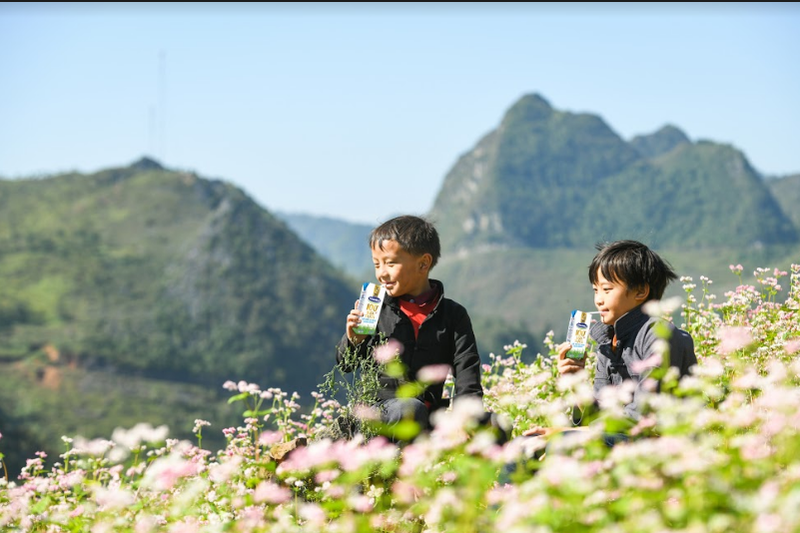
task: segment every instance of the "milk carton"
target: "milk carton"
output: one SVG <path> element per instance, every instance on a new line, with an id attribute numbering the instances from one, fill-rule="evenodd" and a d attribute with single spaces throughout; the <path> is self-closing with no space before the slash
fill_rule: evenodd
<path id="1" fill-rule="evenodd" d="M 358 304 L 358 308 L 363 314 L 360 322 L 354 329 L 355 334 L 370 335 L 375 333 L 380 312 L 385 296 L 385 288 L 381 285 L 373 283 L 364 283 L 362 289 Z"/>
<path id="2" fill-rule="evenodd" d="M 567 335 L 567 342 L 571 343 L 570 349 L 566 355 L 571 358 L 576 359 L 582 359 L 584 355 L 589 342 L 589 327 L 591 323 L 591 313 L 578 310 L 573 310 L 571 314 Z"/>

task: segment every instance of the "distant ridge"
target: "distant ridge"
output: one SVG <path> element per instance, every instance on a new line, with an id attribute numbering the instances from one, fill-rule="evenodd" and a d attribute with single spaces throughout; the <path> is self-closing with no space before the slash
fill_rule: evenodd
<path id="1" fill-rule="evenodd" d="M 144 156 L 129 166 L 133 169 L 142 171 L 153 170 L 164 170 L 165 168 L 156 160 L 146 156 Z"/>
<path id="2" fill-rule="evenodd" d="M 506 112 L 499 126 L 481 139 L 473 149 L 462 155 L 447 175 L 430 213 L 439 223 L 448 249 L 462 252 L 490 247 L 571 248 L 591 246 L 599 239 L 635 237 L 652 245 L 737 246 L 798 242 L 798 230 L 742 153 L 731 146 L 704 141 L 692 143 L 680 129 L 669 125 L 650 135 L 637 136 L 629 143 L 620 138 L 599 116 L 557 111 L 540 94 L 525 95 Z"/>
<path id="3" fill-rule="evenodd" d="M 657 157 L 670 152 L 679 146 L 691 144 L 691 141 L 685 133 L 676 127 L 671 125 L 666 125 L 654 133 L 649 135 L 640 135 L 633 138 L 630 143 L 643 157 L 650 159 Z"/>

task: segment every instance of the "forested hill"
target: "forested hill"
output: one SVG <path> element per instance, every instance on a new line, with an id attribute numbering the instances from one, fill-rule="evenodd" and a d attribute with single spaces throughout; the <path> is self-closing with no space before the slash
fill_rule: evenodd
<path id="1" fill-rule="evenodd" d="M 67 174 L 41 179 L 0 181 L 0 351 L 0 360 L 7 362 L 41 358 L 44 349 L 57 355 L 58 363 L 85 368 L 99 368 L 172 380 L 210 383 L 217 388 L 227 379 L 243 379 L 266 386 L 306 392 L 313 390 L 333 363 L 333 347 L 341 334 L 341 314 L 351 306 L 358 289 L 278 220 L 233 185 L 163 168 L 152 160 L 144 159 L 128 167 L 109 169 L 89 175 Z"/>
<path id="2" fill-rule="evenodd" d="M 744 155 L 734 147 L 707 141 L 692 142 L 676 127 L 668 126 L 651 135 L 639 136 L 626 143 L 598 116 L 586 113 L 577 114 L 554 109 L 542 96 L 536 94 L 524 96 L 509 109 L 498 126 L 461 157 L 446 176 L 431 212 L 443 235 L 446 249 L 468 251 L 487 247 L 576 248 L 591 246 L 599 240 L 634 237 L 653 246 L 750 246 L 766 244 L 797 243 L 799 231 Z"/>
<path id="3" fill-rule="evenodd" d="M 800 228 L 800 173 L 792 175 L 766 180 L 766 183 L 770 189 L 773 195 L 793 222 L 796 228 Z"/>

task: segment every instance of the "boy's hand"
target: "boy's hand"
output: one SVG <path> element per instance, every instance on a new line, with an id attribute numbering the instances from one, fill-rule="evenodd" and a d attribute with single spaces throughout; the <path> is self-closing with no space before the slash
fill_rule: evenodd
<path id="1" fill-rule="evenodd" d="M 567 357 L 566 355 L 571 346 L 569 342 L 565 342 L 558 346 L 558 354 L 557 367 L 559 374 L 568 374 L 577 372 L 585 368 L 586 357 L 585 356 L 580 359 L 575 359 Z"/>
<path id="2" fill-rule="evenodd" d="M 581 426 L 575 427 L 551 427 L 535 426 L 523 432 L 521 436 L 530 436 L 549 437 L 558 433 L 569 431 L 585 431 L 590 428 Z"/>
<path id="3" fill-rule="evenodd" d="M 364 341 L 368 336 L 354 333 L 353 329 L 360 323 L 363 313 L 358 308 L 359 302 L 357 299 L 353 308 L 348 315 L 346 325 L 346 335 L 351 344 L 357 345 Z"/>
<path id="4" fill-rule="evenodd" d="M 535 426 L 530 428 L 522 433 L 522 436 L 533 436 L 548 437 L 553 434 L 563 431 L 563 428 L 553 427 L 549 427 Z"/>

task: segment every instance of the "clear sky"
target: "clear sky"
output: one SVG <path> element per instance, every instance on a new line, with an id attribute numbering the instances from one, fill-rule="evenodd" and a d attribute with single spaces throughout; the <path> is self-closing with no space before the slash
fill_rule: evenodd
<path id="1" fill-rule="evenodd" d="M 800 4 L 630 3 L 447 4 L 281 4 L 74 4 L 0 3 L 0 176 L 11 178 L 75 170 L 85 172 L 127 165 L 148 154 L 168 166 L 235 183 L 268 210 L 322 215 L 372 224 L 400 212 L 422 214 L 431 207 L 443 180 L 456 159 L 498 124 L 506 110 L 524 94 L 539 93 L 558 110 L 598 114 L 625 140 L 673 123 L 691 138 L 729 143 L 742 150 L 755 168 L 768 175 L 800 173 Z"/>

